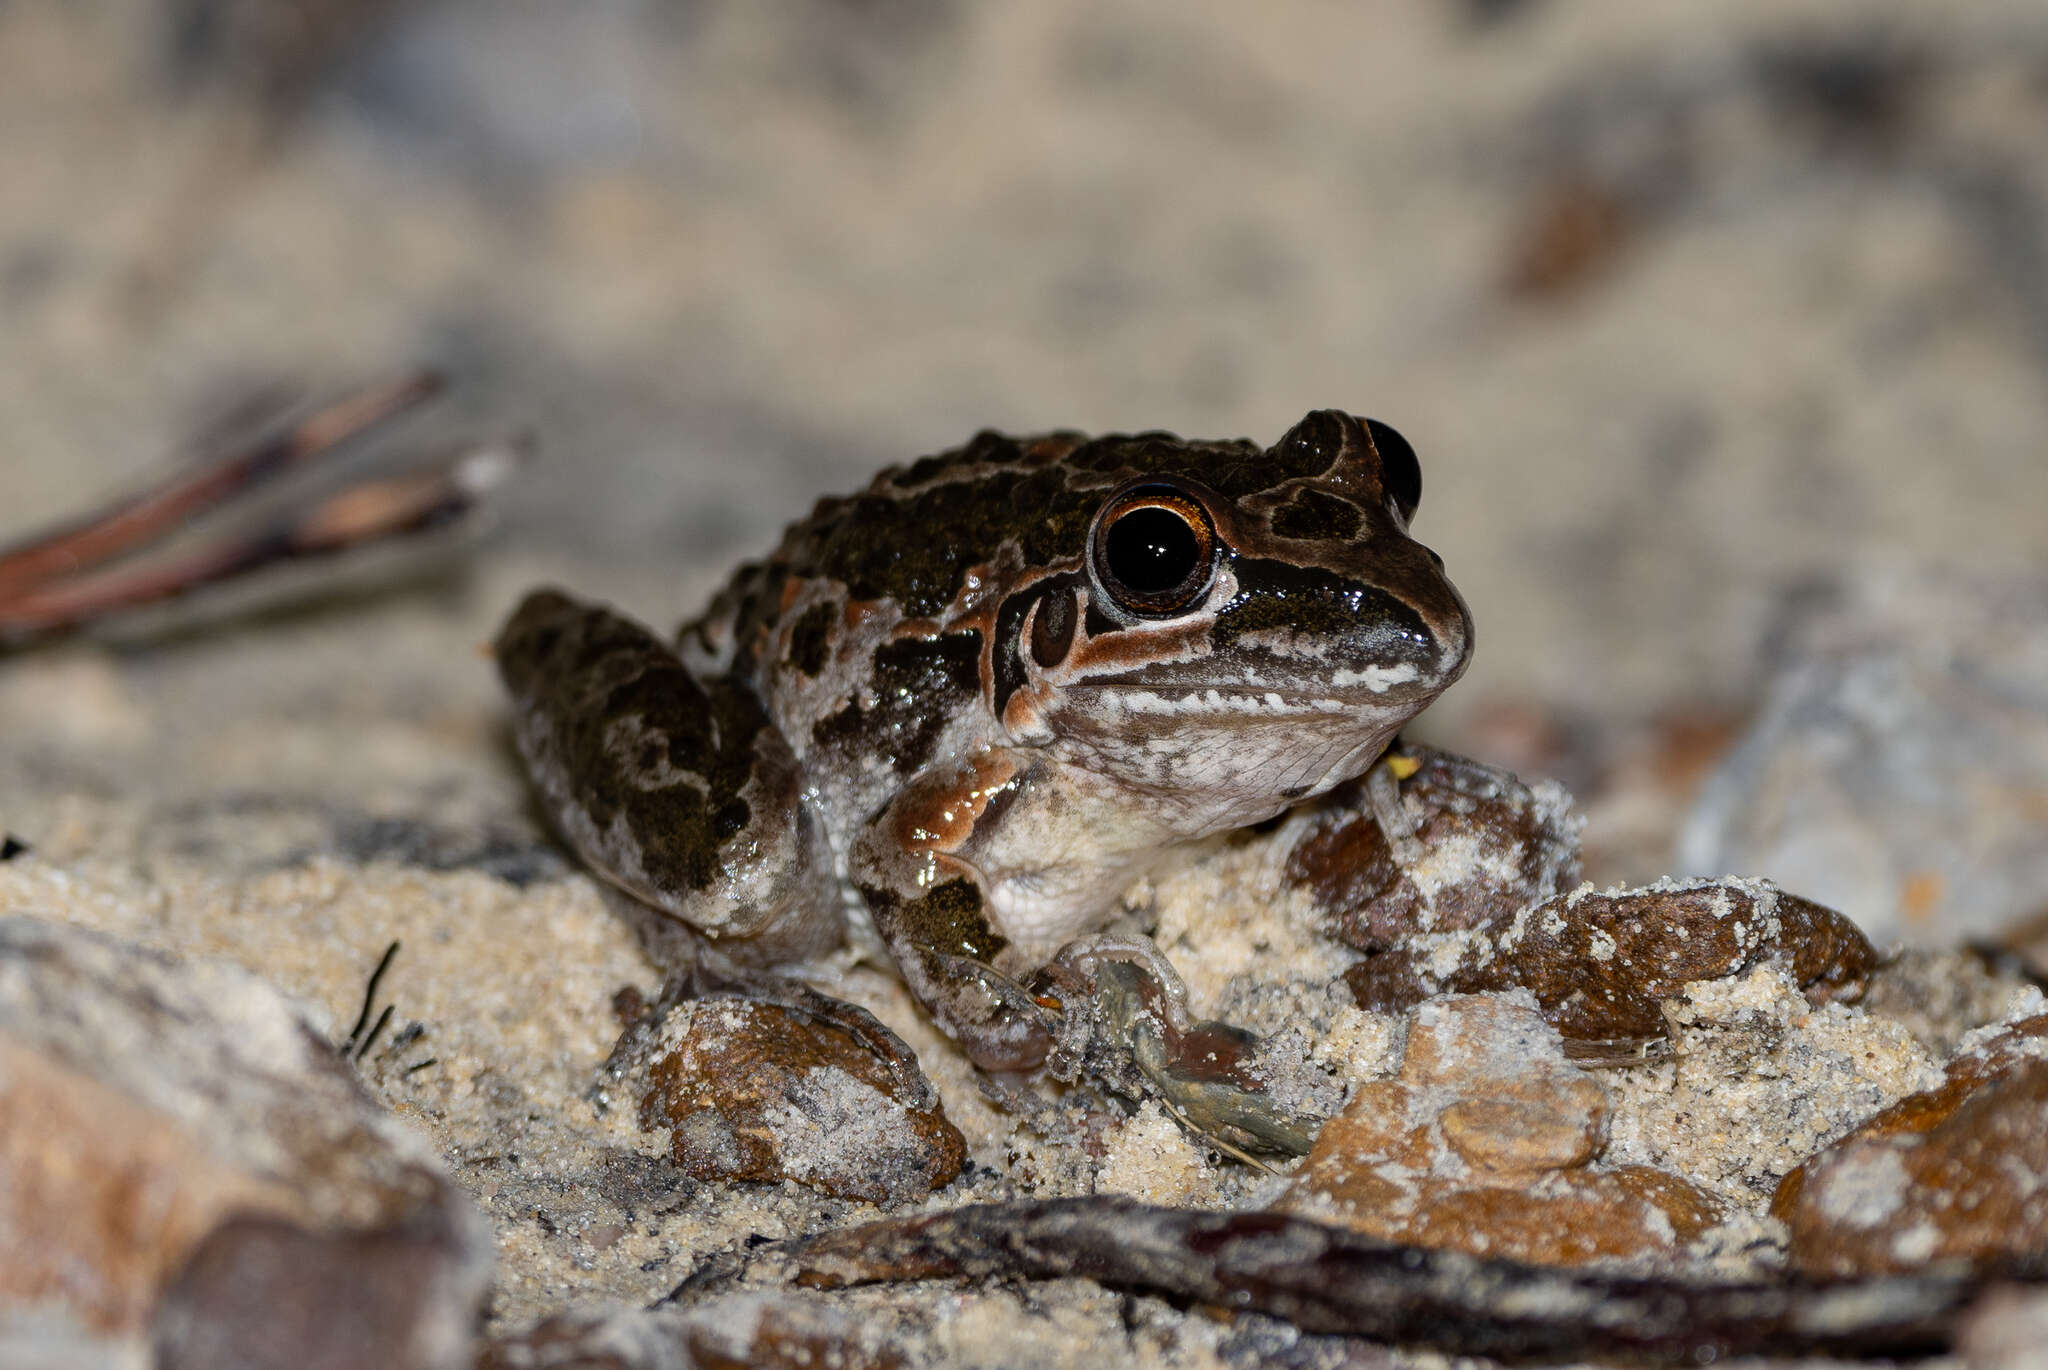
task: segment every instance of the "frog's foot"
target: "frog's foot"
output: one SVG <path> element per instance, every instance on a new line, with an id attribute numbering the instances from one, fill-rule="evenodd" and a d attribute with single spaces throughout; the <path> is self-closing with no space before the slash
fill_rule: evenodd
<path id="1" fill-rule="evenodd" d="M 1156 1097 L 1186 1126 L 1240 1159 L 1253 1160 L 1246 1152 L 1306 1155 L 1321 1122 L 1283 1107 L 1268 1096 L 1250 1067 L 1258 1039 L 1246 1030 L 1215 1020 L 1194 1020 L 1188 1012 L 1185 987 L 1171 965 L 1147 938 L 1104 936 L 1070 943 L 1042 973 L 1038 983 L 1064 1006 L 1059 1049 L 1053 1063 L 1056 1074 L 1085 1073 L 1123 1094 Z"/>
<path id="2" fill-rule="evenodd" d="M 898 963 L 913 994 L 931 1012 L 941 1028 L 959 1044 L 976 1066 L 988 1072 L 1005 1073 L 1036 1070 L 1053 1054 L 1062 1028 L 1059 1001 L 1036 992 L 978 959 L 903 942 L 894 949 Z"/>

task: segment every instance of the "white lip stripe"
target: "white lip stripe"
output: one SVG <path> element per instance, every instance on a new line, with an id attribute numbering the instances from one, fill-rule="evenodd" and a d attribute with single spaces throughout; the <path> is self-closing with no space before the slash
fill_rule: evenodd
<path id="1" fill-rule="evenodd" d="M 1413 663 L 1402 663 L 1392 666 L 1373 665 L 1361 670 L 1340 669 L 1332 673 L 1327 683 L 1339 690 L 1357 685 L 1374 692 L 1382 692 L 1394 686 L 1413 682 L 1420 678 L 1420 669 Z"/>
<path id="2" fill-rule="evenodd" d="M 1139 689 L 1113 689 L 1103 692 L 1098 705 L 1113 716 L 1135 715 L 1177 717 L 1192 715 L 1277 715 L 1281 716 L 1347 714 L 1356 710 L 1357 704 L 1334 698 L 1287 699 L 1275 692 L 1224 691 L 1209 687 L 1171 696 Z"/>

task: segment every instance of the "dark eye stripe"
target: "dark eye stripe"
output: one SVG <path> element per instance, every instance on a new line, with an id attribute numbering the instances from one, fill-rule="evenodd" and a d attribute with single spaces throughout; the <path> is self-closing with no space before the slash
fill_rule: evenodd
<path id="1" fill-rule="evenodd" d="M 1030 646 L 1033 659 L 1040 667 L 1051 668 L 1064 659 L 1073 641 L 1077 617 L 1072 590 L 1062 584 L 1048 589 L 1040 599 L 1033 621 Z"/>
<path id="2" fill-rule="evenodd" d="M 1021 630 L 1035 597 L 1035 588 L 1006 597 L 998 610 L 992 646 L 992 705 L 997 718 L 1001 717 L 1009 699 L 1025 682 L 1026 674 L 1022 654 Z"/>
<path id="3" fill-rule="evenodd" d="M 1071 648 L 1078 623 L 1077 576 L 1063 573 L 1007 597 L 999 608 L 995 627 L 993 707 L 999 717 L 1013 694 L 1026 682 L 1026 651 L 1041 668 L 1058 664 Z M 1028 618 L 1031 623 L 1030 641 L 1024 639 L 1024 624 Z"/>

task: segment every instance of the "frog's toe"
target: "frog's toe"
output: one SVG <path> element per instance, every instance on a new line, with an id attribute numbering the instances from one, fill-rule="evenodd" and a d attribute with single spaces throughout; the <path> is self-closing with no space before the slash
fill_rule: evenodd
<path id="1" fill-rule="evenodd" d="M 1243 1083 L 1231 1072 L 1218 1072 L 1214 1055 L 1200 1044 L 1231 1034 L 1251 1035 L 1221 1023 L 1206 1021 L 1197 1025 L 1198 1034 L 1181 1042 L 1182 1052 L 1170 1055 L 1163 1038 L 1149 1022 L 1136 1024 L 1130 1044 L 1134 1061 L 1159 1097 L 1186 1126 L 1230 1150 L 1274 1153 L 1291 1156 L 1307 1155 L 1323 1120 L 1286 1109 L 1256 1086 Z"/>

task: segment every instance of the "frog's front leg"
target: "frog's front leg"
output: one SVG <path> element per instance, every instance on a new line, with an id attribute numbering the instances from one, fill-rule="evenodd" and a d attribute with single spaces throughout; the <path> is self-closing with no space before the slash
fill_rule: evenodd
<path id="1" fill-rule="evenodd" d="M 790 748 L 748 686 L 729 678 L 699 680 L 653 632 L 620 615 L 549 589 L 529 595 L 494 643 L 499 670 L 514 699 L 515 740 L 549 816 L 594 872 L 635 899 L 699 931 L 738 961 L 760 965 L 821 955 L 842 940 L 843 919 L 824 831 L 801 796 L 801 776 Z"/>
<path id="2" fill-rule="evenodd" d="M 913 995 L 979 1067 L 994 1071 L 1029 1070 L 1043 1064 L 1054 1045 L 1059 1013 L 996 965 L 1008 942 L 990 920 L 992 891 L 974 860 L 977 823 L 999 806 L 1008 807 L 1026 781 L 1027 761 L 1000 749 L 920 775 L 894 797 L 856 839 L 849 857 L 851 874 Z"/>

